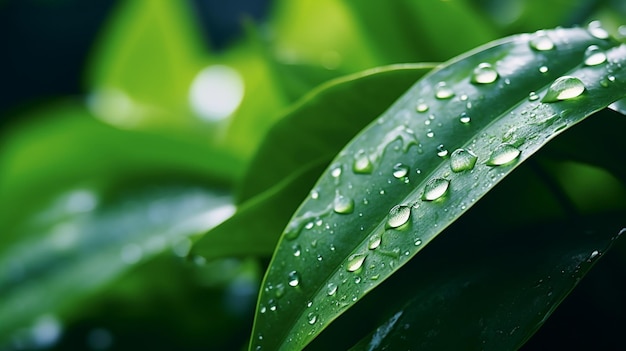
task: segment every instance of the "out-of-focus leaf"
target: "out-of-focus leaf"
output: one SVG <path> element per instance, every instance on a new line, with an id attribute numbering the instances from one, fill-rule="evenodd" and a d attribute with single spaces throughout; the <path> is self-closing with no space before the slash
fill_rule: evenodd
<path id="1" fill-rule="evenodd" d="M 313 160 L 325 157 L 330 161 L 349 140 L 360 130 L 386 109 L 397 97 L 418 79 L 434 67 L 434 64 L 403 64 L 373 69 L 334 80 L 324 84 L 313 91 L 292 107 L 281 120 L 269 132 L 249 165 L 246 173 L 239 187 L 237 201 L 242 202 L 260 193 L 289 176 Z"/>
<path id="2" fill-rule="evenodd" d="M 391 294 L 403 288 L 400 300 L 407 297 L 406 303 L 391 302 L 397 307 L 388 309 L 388 319 L 355 346 L 352 350 L 453 349 L 511 350 L 522 346 L 547 319 L 562 301 L 601 257 L 605 255 L 619 235 L 615 225 L 622 218 L 594 218 L 595 230 L 591 231 L 581 228 L 580 224 L 569 221 L 528 228 L 518 232 L 476 231 L 469 233 L 458 225 L 452 226 L 449 235 L 436 242 L 412 262 L 380 292 L 373 294 L 382 299 L 381 293 Z M 419 276 L 419 281 L 413 284 L 402 283 Z"/>
<path id="3" fill-rule="evenodd" d="M 596 38 L 601 32 L 577 28 L 546 31 L 503 39 L 480 48 L 444 64 L 420 80 L 374 123 L 352 140 L 336 158 L 289 223 L 275 253 L 263 283 L 250 347 L 281 349 L 304 347 L 333 320 L 403 265 L 522 162 L 562 131 L 626 95 L 626 77 L 619 67 L 626 58 L 626 46 L 620 46 L 614 41 Z M 606 60 L 586 61 L 585 52 L 590 45 L 596 45 L 606 56 Z"/>
<path id="4" fill-rule="evenodd" d="M 205 181 L 226 184 L 239 176 L 242 168 L 241 161 L 229 154 L 227 150 L 217 151 L 205 145 L 174 137 L 167 137 L 145 132 L 119 130 L 96 120 L 87 112 L 82 104 L 75 101 L 65 101 L 55 104 L 45 105 L 24 115 L 19 124 L 5 129 L 0 137 L 0 201 L 5 204 L 0 212 L 0 225 L 3 229 L 0 245 L 15 238 L 14 227 L 22 221 L 30 221 L 33 215 L 44 203 L 60 193 L 78 185 L 97 186 L 112 186 L 129 180 L 163 178 L 201 178 Z"/>
<path id="5" fill-rule="evenodd" d="M 230 197 L 221 192 L 210 191 L 204 188 L 186 185 L 127 190 L 118 196 L 103 198 L 98 192 L 88 188 L 73 189 L 55 199 L 46 208 L 16 230 L 18 235 L 9 243 L 5 242 L 0 251 L 0 265 L 3 269 L 0 279 L 0 320 L 11 322 L 0 324 L 0 344 L 4 343 L 16 329 L 23 327 L 37 317 L 43 315 L 66 315 L 79 308 L 82 299 L 101 288 L 135 265 L 171 248 L 179 256 L 185 256 L 191 245 L 189 236 L 206 230 L 218 224 L 233 212 Z"/>

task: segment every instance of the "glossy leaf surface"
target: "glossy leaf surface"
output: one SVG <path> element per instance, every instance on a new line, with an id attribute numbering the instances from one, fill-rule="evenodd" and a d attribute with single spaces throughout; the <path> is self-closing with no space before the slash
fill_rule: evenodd
<path id="1" fill-rule="evenodd" d="M 305 201 L 287 226 L 266 275 L 259 302 L 250 349 L 286 349 L 301 348 L 308 343 L 335 318 L 399 268 L 483 196 L 518 165 L 563 130 L 626 95 L 626 74 L 618 68 L 626 58 L 626 48 L 608 40 L 597 39 L 584 29 L 559 29 L 527 35 L 515 36 L 489 44 L 441 66 L 418 82 L 375 122 L 354 139 L 336 158 L 311 192 L 312 196 Z M 608 59 L 605 64 L 588 66 L 583 64 L 584 51 L 591 45 L 597 45 L 606 52 Z M 460 148 L 464 150 L 464 167 L 450 167 Z"/>

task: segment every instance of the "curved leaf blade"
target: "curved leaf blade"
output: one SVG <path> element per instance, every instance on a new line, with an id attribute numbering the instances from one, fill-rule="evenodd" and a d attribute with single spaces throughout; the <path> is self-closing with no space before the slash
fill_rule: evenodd
<path id="1" fill-rule="evenodd" d="M 303 203 L 285 230 L 266 275 L 260 296 L 250 349 L 285 349 L 302 348 L 341 313 L 403 265 L 523 161 L 563 130 L 626 95 L 626 73 L 619 68 L 626 60 L 626 46 L 618 46 L 615 42 L 595 38 L 587 30 L 578 28 L 547 31 L 507 38 L 487 45 L 445 64 L 419 81 L 374 123 L 349 143 L 318 182 L 309 198 Z M 556 102 L 543 102 L 528 95 L 531 91 L 544 98 L 551 84 L 558 78 L 565 75 L 577 77 L 585 89 L 579 97 Z M 459 148 L 471 151 L 479 159 L 472 170 L 452 171 L 447 155 Z M 584 52 L 592 44 L 605 50 L 608 58 L 604 64 L 589 66 L 582 65 Z M 483 84 L 472 83 L 472 72 L 486 61 L 498 71 L 498 77 Z M 397 177 L 393 167 L 399 163 L 410 168 L 410 172 Z M 415 108 L 421 101 L 428 105 L 428 111 Z M 472 121 L 461 120 L 467 113 Z M 450 91 L 443 91 L 442 81 Z"/>

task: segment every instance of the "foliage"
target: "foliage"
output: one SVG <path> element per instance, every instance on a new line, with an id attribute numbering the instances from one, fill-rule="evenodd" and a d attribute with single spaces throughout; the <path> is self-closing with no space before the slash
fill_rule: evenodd
<path id="1" fill-rule="evenodd" d="M 616 268 L 624 269 L 626 250 L 618 239 L 626 209 L 626 174 L 619 140 L 625 125 L 623 102 L 626 95 L 626 47 L 608 36 L 626 16 L 620 9 L 581 0 L 564 7 L 560 1 L 496 2 L 474 1 L 437 1 L 391 2 L 370 6 L 357 1 L 275 2 L 266 24 L 246 23 L 246 34 L 223 51 L 204 50 L 192 7 L 186 2 L 119 2 L 102 31 L 85 66 L 85 99 L 64 98 L 16 111 L 18 117 L 0 132 L 0 229 L 0 322 L 0 349 L 32 349 L 53 347 L 134 348 L 137 336 L 149 335 L 151 348 L 192 348 L 241 349 L 250 337 L 250 349 L 387 349 L 430 348 L 515 349 L 527 342 L 596 263 L 610 250 Z M 535 31 L 575 23 L 583 28 Z"/>

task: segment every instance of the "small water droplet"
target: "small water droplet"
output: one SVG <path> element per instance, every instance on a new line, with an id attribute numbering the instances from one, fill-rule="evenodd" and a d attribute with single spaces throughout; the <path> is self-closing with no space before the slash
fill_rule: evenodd
<path id="1" fill-rule="evenodd" d="M 300 281 L 300 277 L 298 272 L 296 271 L 291 271 L 288 275 L 288 283 L 290 286 L 295 287 L 299 285 Z"/>
<path id="2" fill-rule="evenodd" d="M 339 178 L 342 173 L 342 168 L 340 165 L 335 167 L 331 170 L 331 173 L 332 177 L 337 178 Z"/>
<path id="3" fill-rule="evenodd" d="M 266 307 L 264 306 L 263 305 L 260 309 L 260 313 L 262 313 L 262 314 L 266 312 Z"/>
<path id="4" fill-rule="evenodd" d="M 439 82 L 436 87 L 435 90 L 435 97 L 438 99 L 448 99 L 454 96 L 455 95 L 451 88 L 449 88 L 445 82 Z"/>
<path id="5" fill-rule="evenodd" d="M 301 254 L 301 246 L 297 244 L 293 246 L 293 254 L 295 257 L 299 257 Z"/>
<path id="6" fill-rule="evenodd" d="M 607 30 L 603 28 L 602 24 L 599 20 L 594 20 L 588 24 L 587 29 L 592 36 L 598 39 L 607 39 L 609 38 L 609 34 Z"/>
<path id="7" fill-rule="evenodd" d="M 598 250 L 594 250 L 591 254 L 589 258 L 589 262 L 590 261 L 594 259 L 601 254 L 600 253 Z"/>
<path id="8" fill-rule="evenodd" d="M 274 293 L 276 298 L 280 298 L 279 299 L 283 297 L 285 293 L 285 287 L 283 283 L 279 283 L 275 286 L 274 290 L 276 291 Z"/>
<path id="9" fill-rule="evenodd" d="M 467 101 L 468 99 L 469 98 L 467 94 L 463 94 L 460 96 L 460 100 L 463 101 Z"/>
<path id="10" fill-rule="evenodd" d="M 389 211 L 387 223 L 387 227 L 392 228 L 397 228 L 402 226 L 406 224 L 409 220 L 411 214 L 411 210 L 410 206 L 402 205 L 396 205 Z"/>
<path id="11" fill-rule="evenodd" d="M 532 90 L 529 94 L 529 98 L 528 96 L 529 101 L 535 101 L 539 99 L 539 95 L 537 94 L 533 91 Z"/>
<path id="12" fill-rule="evenodd" d="M 422 244 L 422 240 L 418 238 L 418 239 L 415 240 L 414 243 L 415 246 L 418 246 Z"/>
<path id="13" fill-rule="evenodd" d="M 310 195 L 312 199 L 318 199 L 319 197 L 319 192 L 315 189 L 311 191 Z"/>
<path id="14" fill-rule="evenodd" d="M 338 194 L 337 194 L 334 200 L 333 209 L 336 213 L 341 214 L 349 214 L 353 212 L 355 204 L 353 199 L 349 197 Z"/>
<path id="15" fill-rule="evenodd" d="M 423 102 L 419 102 L 416 107 L 417 112 L 418 112 L 422 113 L 427 111 L 429 108 L 429 106 L 425 103 Z"/>
<path id="16" fill-rule="evenodd" d="M 309 324 L 311 325 L 315 324 L 318 318 L 318 315 L 312 312 L 308 314 L 307 319 Z"/>
<path id="17" fill-rule="evenodd" d="M 367 256 L 363 254 L 355 254 L 350 257 L 348 261 L 346 269 L 350 272 L 352 272 L 356 271 L 360 268 L 361 268 Z"/>
<path id="18" fill-rule="evenodd" d="M 599 65 L 606 62 L 607 58 L 605 52 L 596 45 L 590 45 L 586 50 L 584 54 L 584 61 L 585 65 L 590 66 L 594 66 Z"/>
<path id="19" fill-rule="evenodd" d="M 408 166 L 403 164 L 404 163 L 398 163 L 394 165 L 393 170 L 393 176 L 396 178 L 400 179 L 406 176 L 409 172 L 409 168 Z"/>
<path id="20" fill-rule="evenodd" d="M 276 311 L 277 309 L 277 302 L 273 299 L 269 299 L 267 304 L 270 311 Z"/>
<path id="21" fill-rule="evenodd" d="M 549 70 L 547 66 L 543 65 L 539 67 L 539 72 L 542 73 L 547 73 Z"/>
<path id="22" fill-rule="evenodd" d="M 328 283 L 327 288 L 327 294 L 328 296 L 332 296 L 337 292 L 338 288 L 339 287 L 335 284 L 331 282 L 332 283 Z"/>
<path id="23" fill-rule="evenodd" d="M 511 144 L 507 143 L 503 143 L 496 147 L 492 152 L 489 159 L 486 164 L 492 166 L 498 166 L 507 164 L 518 158 L 521 152 L 521 151 Z"/>
<path id="24" fill-rule="evenodd" d="M 471 79 L 472 83 L 483 84 L 489 84 L 495 82 L 499 76 L 497 71 L 493 68 L 491 64 L 484 62 L 478 65 L 473 71 L 472 77 Z"/>
<path id="25" fill-rule="evenodd" d="M 442 178 L 434 178 L 429 180 L 425 186 L 424 192 L 422 198 L 424 200 L 429 201 L 433 201 L 438 199 L 444 196 L 448 190 L 450 182 L 449 180 Z"/>
<path id="26" fill-rule="evenodd" d="M 448 151 L 443 144 L 441 144 L 437 146 L 437 155 L 440 157 L 444 157 L 448 155 Z"/>
<path id="27" fill-rule="evenodd" d="M 429 138 L 433 138 L 435 134 L 434 133 L 433 131 L 429 129 L 426 134 L 427 137 Z"/>
<path id="28" fill-rule="evenodd" d="M 531 39 L 529 43 L 531 48 L 534 50 L 539 51 L 546 51 L 554 49 L 554 44 L 552 40 L 547 36 L 545 32 L 542 31 L 538 31 L 535 36 Z"/>
<path id="29" fill-rule="evenodd" d="M 543 102 L 554 102 L 562 100 L 566 100 L 574 98 L 579 96 L 585 91 L 585 87 L 581 80 L 575 77 L 569 76 L 563 76 L 558 78 L 552 83 L 542 101 Z"/>
<path id="30" fill-rule="evenodd" d="M 450 161 L 450 167 L 453 172 L 461 172 L 473 169 L 477 160 L 477 156 L 469 150 L 463 149 L 457 149 L 451 154 Z"/>
<path id="31" fill-rule="evenodd" d="M 377 249 L 380 245 L 382 240 L 381 236 L 377 235 L 370 237 L 368 244 L 368 248 L 371 250 L 373 250 Z"/>
<path id="32" fill-rule="evenodd" d="M 459 119 L 461 123 L 466 124 L 471 122 L 471 119 L 469 115 L 465 112 L 463 112 L 462 114 L 461 112 Z"/>
<path id="33" fill-rule="evenodd" d="M 306 223 L 304 227 L 305 229 L 309 230 L 313 228 L 314 224 L 314 222 L 312 221 L 307 223 Z"/>

